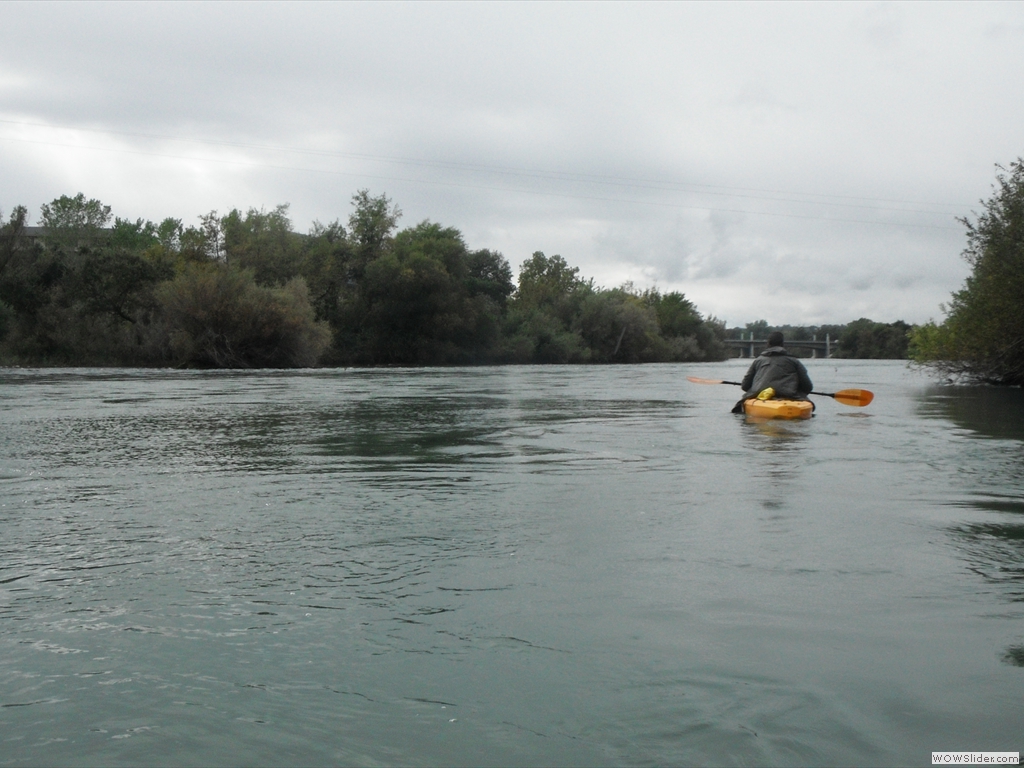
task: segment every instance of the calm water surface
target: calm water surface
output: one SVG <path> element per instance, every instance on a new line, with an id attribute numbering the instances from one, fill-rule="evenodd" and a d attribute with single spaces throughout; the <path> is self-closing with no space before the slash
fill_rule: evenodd
<path id="1" fill-rule="evenodd" d="M 545 367 L 287 372 L 189 372 L 106 370 L 0 370 L 0 765 L 488 765 L 852 765 L 927 765 L 931 750 L 1024 750 L 1024 399 L 1021 392 L 938 387 L 900 363 L 818 360 L 808 366 L 819 390 L 864 386 L 876 392 L 874 404 L 857 410 L 820 397 L 816 419 L 798 423 L 753 424 L 729 413 L 737 388 L 688 384 L 685 375 L 737 378 L 744 363 L 623 367 Z"/>

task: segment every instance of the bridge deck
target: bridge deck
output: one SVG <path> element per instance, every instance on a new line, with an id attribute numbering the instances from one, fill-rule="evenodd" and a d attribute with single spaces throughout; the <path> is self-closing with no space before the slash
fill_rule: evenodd
<path id="1" fill-rule="evenodd" d="M 799 340 L 787 341 L 785 345 L 788 348 L 796 348 L 811 349 L 814 357 L 830 357 L 834 344 L 829 338 L 823 341 L 813 340 Z M 768 346 L 766 339 L 728 339 L 723 342 L 727 347 L 742 350 L 742 357 L 754 357 Z"/>

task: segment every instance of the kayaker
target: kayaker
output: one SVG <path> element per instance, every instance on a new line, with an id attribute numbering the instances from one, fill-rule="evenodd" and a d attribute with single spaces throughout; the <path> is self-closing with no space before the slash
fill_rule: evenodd
<path id="1" fill-rule="evenodd" d="M 745 394 L 733 409 L 732 413 L 743 413 L 743 404 L 745 400 L 756 397 L 770 387 L 774 392 L 771 396 L 777 398 L 799 400 L 806 400 L 813 387 L 807 371 L 801 361 L 788 353 L 784 346 L 784 336 L 780 331 L 774 331 L 767 337 L 768 346 L 752 363 L 741 383 Z"/>

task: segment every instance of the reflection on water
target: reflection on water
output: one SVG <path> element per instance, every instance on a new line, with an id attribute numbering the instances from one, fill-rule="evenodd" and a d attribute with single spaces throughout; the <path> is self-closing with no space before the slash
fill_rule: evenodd
<path id="1" fill-rule="evenodd" d="M 1005 442 L 996 456 L 989 453 L 983 467 L 974 467 L 969 459 L 964 462 L 963 472 L 980 475 L 969 500 L 952 502 L 954 506 L 965 506 L 991 514 L 993 521 L 958 524 L 950 527 L 950 533 L 964 554 L 969 569 L 983 579 L 1001 599 L 1013 603 L 1024 603 L 1024 517 L 1024 502 L 1020 494 L 1020 482 L 1024 476 L 1024 392 L 1017 388 L 943 386 L 930 388 L 920 397 L 919 412 L 927 418 L 940 418 L 955 424 L 970 437 Z M 1013 666 L 1024 666 L 1024 646 L 1010 646 L 1002 657 L 1003 661 Z M 1011 495 L 999 492 L 1009 483 L 1018 492 Z"/>
<path id="2" fill-rule="evenodd" d="M 799 449 L 807 436 L 807 429 L 802 427 L 804 421 L 791 421 L 775 419 L 767 420 L 757 420 L 747 419 L 748 431 L 744 433 L 755 438 L 748 443 L 757 450 L 772 451 L 787 451 Z"/>
<path id="3" fill-rule="evenodd" d="M 770 513 L 768 520 L 777 521 L 786 519 L 787 498 L 801 473 L 806 458 L 802 455 L 807 443 L 809 422 L 804 420 L 754 419 L 746 417 L 742 425 L 744 442 L 753 452 L 750 461 L 749 473 L 760 480 L 760 505 Z"/>
<path id="4" fill-rule="evenodd" d="M 928 419 L 936 417 L 946 419 L 982 438 L 1024 441 L 1024 390 L 1017 388 L 978 386 L 934 386 L 927 389 L 920 399 L 919 412 Z"/>
<path id="5" fill-rule="evenodd" d="M 989 583 L 999 588 L 997 593 L 1004 599 L 1015 602 L 1024 602 L 1024 523 L 975 523 L 952 527 L 951 532 L 964 551 L 970 569 Z"/>
<path id="6" fill-rule="evenodd" d="M 1024 645 L 1020 646 L 1011 646 L 1007 651 L 1003 658 L 1006 663 L 1011 665 L 1024 667 Z"/>

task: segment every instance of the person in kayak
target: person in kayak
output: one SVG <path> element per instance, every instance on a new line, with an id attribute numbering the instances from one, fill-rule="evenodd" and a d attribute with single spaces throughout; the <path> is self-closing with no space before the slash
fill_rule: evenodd
<path id="1" fill-rule="evenodd" d="M 768 346 L 752 363 L 741 383 L 745 393 L 733 409 L 732 413 L 744 413 L 743 404 L 745 400 L 755 398 L 767 389 L 774 389 L 773 397 L 783 399 L 806 400 L 808 395 L 814 388 L 805 366 L 797 358 L 789 354 L 784 347 L 784 338 L 782 332 L 774 331 L 767 337 Z"/>

